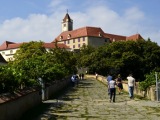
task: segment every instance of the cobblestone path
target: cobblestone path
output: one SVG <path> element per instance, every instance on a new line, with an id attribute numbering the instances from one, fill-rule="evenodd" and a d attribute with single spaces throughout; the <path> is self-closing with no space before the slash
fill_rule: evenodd
<path id="1" fill-rule="evenodd" d="M 147 100 L 141 100 L 137 98 L 136 97 L 133 101 L 129 99 L 128 94 L 125 93 L 120 95 L 116 95 L 116 101 L 115 103 L 109 102 L 109 97 L 107 93 L 107 88 L 105 85 L 98 81 L 94 79 L 89 79 L 85 80 L 81 80 L 79 85 L 66 91 L 64 94 L 57 99 L 52 99 L 45 101 L 44 100 L 44 104 L 50 104 L 47 109 L 47 110 L 42 113 L 36 120 L 159 120 L 160 118 L 160 103 Z"/>

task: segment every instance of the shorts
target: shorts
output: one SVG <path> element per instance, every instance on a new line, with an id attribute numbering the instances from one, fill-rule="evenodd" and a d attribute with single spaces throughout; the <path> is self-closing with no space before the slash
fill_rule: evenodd
<path id="1" fill-rule="evenodd" d="M 123 89 L 123 87 L 122 83 L 118 83 L 117 86 L 121 89 Z"/>

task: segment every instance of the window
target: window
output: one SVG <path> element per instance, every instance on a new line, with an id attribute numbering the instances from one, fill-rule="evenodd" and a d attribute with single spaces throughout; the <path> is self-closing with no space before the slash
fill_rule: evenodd
<path id="1" fill-rule="evenodd" d="M 65 27 L 66 27 L 66 24 L 62 25 Z"/>
<path id="2" fill-rule="evenodd" d="M 71 34 L 68 34 L 67 40 L 68 39 L 72 38 L 71 37 Z"/>
<path id="3" fill-rule="evenodd" d="M 66 44 L 66 41 L 64 41 L 64 44 Z"/>
<path id="4" fill-rule="evenodd" d="M 70 41 L 68 39 L 68 44 L 70 44 Z"/>
<path id="5" fill-rule="evenodd" d="M 78 42 L 80 42 L 80 38 L 78 38 Z"/>
<path id="6" fill-rule="evenodd" d="M 60 42 L 63 38 L 63 36 L 60 36 Z"/>
<path id="7" fill-rule="evenodd" d="M 80 44 L 78 44 L 79 49 L 80 48 Z"/>
<path id="8" fill-rule="evenodd" d="M 73 39 L 73 43 L 75 43 L 75 39 Z"/>
<path id="9" fill-rule="evenodd" d="M 109 40 L 109 38 L 107 38 L 106 37 L 105 42 L 108 42 Z"/>
<path id="10" fill-rule="evenodd" d="M 83 41 L 85 41 L 85 37 L 83 37 Z"/>
<path id="11" fill-rule="evenodd" d="M 75 45 L 73 45 L 73 48 L 75 48 Z"/>
<path id="12" fill-rule="evenodd" d="M 8 61 L 13 61 L 13 58 L 11 56 L 9 59 L 8 57 Z"/>
<path id="13" fill-rule="evenodd" d="M 13 50 L 10 50 L 10 54 L 13 54 Z"/>
<path id="14" fill-rule="evenodd" d="M 102 37 L 102 35 L 100 31 L 99 33 L 99 37 Z"/>

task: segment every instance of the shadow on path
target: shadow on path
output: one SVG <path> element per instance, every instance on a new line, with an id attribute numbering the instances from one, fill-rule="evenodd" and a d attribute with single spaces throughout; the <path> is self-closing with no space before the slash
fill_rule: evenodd
<path id="1" fill-rule="evenodd" d="M 80 99 L 76 96 L 78 95 L 71 94 L 75 92 L 76 92 L 78 88 L 85 88 L 89 87 L 92 83 L 88 82 L 84 82 L 84 80 L 80 80 L 79 84 L 74 87 L 71 87 L 71 85 L 58 92 L 51 98 L 49 99 L 51 100 L 43 101 L 42 103 L 26 112 L 20 119 L 21 120 L 39 120 L 43 117 L 44 118 L 49 118 L 50 114 L 51 113 L 47 113 L 47 111 L 51 111 L 53 109 L 51 108 L 58 109 L 56 108 L 60 109 L 65 103 L 62 101 L 73 101 L 75 99 Z M 53 114 L 51 120 L 56 120 L 57 115 L 56 114 L 54 118 Z M 60 112 L 72 112 L 68 110 L 66 111 L 61 111 L 63 110 L 59 111 Z M 69 96 L 71 97 L 68 97 Z"/>

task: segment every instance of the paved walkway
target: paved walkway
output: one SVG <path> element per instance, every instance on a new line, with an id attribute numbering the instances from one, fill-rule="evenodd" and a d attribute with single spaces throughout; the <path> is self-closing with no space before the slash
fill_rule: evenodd
<path id="1" fill-rule="evenodd" d="M 88 79 L 86 80 L 82 80 L 79 85 L 80 86 L 72 88 L 67 91 L 61 96 L 60 96 L 58 102 L 56 99 L 52 99 L 44 102 L 44 104 L 49 104 L 47 110 L 42 113 L 37 119 L 38 120 L 156 120 L 160 119 L 160 103 L 146 100 L 141 100 L 137 98 L 133 99 L 135 100 L 130 100 L 127 94 L 116 95 L 116 102 L 114 103 L 110 103 L 109 101 L 109 97 L 107 93 L 107 88 L 105 85 L 94 79 Z"/>

